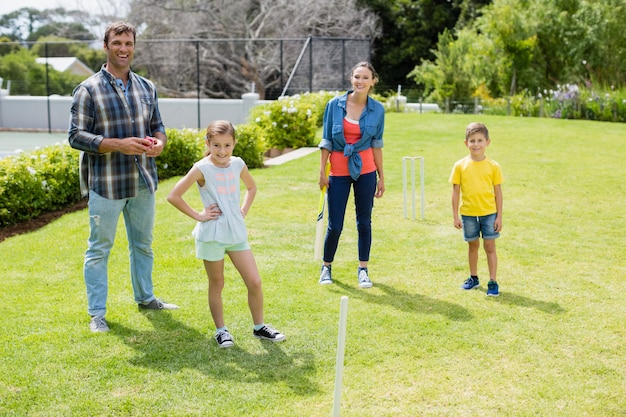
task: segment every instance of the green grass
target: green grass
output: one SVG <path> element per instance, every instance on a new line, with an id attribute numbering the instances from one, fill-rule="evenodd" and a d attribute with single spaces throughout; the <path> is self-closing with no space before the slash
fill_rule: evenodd
<path id="1" fill-rule="evenodd" d="M 466 244 L 452 224 L 448 178 L 452 163 L 468 153 L 463 144 L 464 128 L 475 116 L 388 114 L 386 123 L 385 144 L 386 195 L 375 203 L 373 245 L 370 271 L 375 287 L 361 291 L 356 284 L 356 237 L 353 208 L 348 210 L 346 225 L 333 270 L 335 285 L 318 286 L 319 262 L 312 260 L 318 193 L 317 184 L 319 157 L 316 153 L 280 166 L 252 171 L 260 191 L 247 219 L 253 248 L 264 280 L 266 320 L 288 335 L 285 343 L 273 345 L 253 339 L 244 285 L 228 262 L 224 295 L 226 319 L 237 345 L 231 350 L 220 350 L 206 332 L 213 327 L 206 301 L 206 277 L 201 264 L 194 256 L 191 221 L 164 200 L 177 179 L 164 181 L 159 188 L 154 250 L 156 294 L 183 307 L 173 312 L 137 312 L 130 287 L 125 236 L 121 220 L 110 264 L 110 285 L 107 316 L 112 329 L 107 335 L 89 332 L 81 264 L 87 238 L 87 212 L 69 214 L 36 232 L 0 242 L 0 416 L 330 416 L 332 411 L 340 297 L 349 296 L 349 305 L 341 416 L 622 416 L 626 414 L 625 328 L 626 260 L 624 156 L 626 152 L 626 124 L 478 116 L 489 127 L 492 141 L 487 153 L 504 167 L 504 229 L 498 244 L 501 297 L 488 299 L 483 290 L 464 292 L 458 288 L 467 275 Z M 426 220 L 411 220 L 403 217 L 402 156 L 425 156 Z M 486 278 L 486 260 L 481 251 L 478 273 Z"/>

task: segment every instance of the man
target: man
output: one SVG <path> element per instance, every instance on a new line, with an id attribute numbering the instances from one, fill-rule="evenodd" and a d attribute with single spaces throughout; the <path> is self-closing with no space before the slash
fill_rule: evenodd
<path id="1" fill-rule="evenodd" d="M 73 92 L 69 136 L 71 146 L 81 151 L 80 174 L 81 193 L 89 198 L 90 234 L 84 260 L 84 270 L 91 332 L 109 332 L 109 326 L 105 319 L 108 287 L 108 258 L 113 245 L 119 216 L 123 213 L 129 245 L 130 273 L 135 300 L 140 308 L 158 310 L 179 308 L 154 297 L 152 275 L 153 264 L 152 237 L 155 218 L 155 193 L 158 183 L 155 159 L 163 150 L 167 140 L 158 105 L 156 88 L 150 81 L 132 72 L 130 68 L 135 49 L 136 29 L 126 22 L 116 22 L 107 27 L 104 38 L 104 49 L 108 58 L 100 71 L 77 86 Z"/>

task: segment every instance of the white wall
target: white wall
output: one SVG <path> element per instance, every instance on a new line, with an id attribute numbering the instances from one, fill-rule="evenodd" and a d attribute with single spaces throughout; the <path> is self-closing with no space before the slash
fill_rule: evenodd
<path id="1" fill-rule="evenodd" d="M 258 99 L 258 94 L 252 93 L 246 93 L 239 99 L 177 99 L 159 98 L 159 107 L 166 128 L 197 128 L 204 129 L 212 120 L 223 119 L 231 121 L 234 125 L 246 123 L 251 109 L 258 104 L 268 103 Z M 65 96 L 11 96 L 0 93 L 0 128 L 9 129 L 15 129 L 68 130 L 71 101 L 71 97 Z M 421 103 L 407 103 L 405 111 L 424 112 L 441 111 L 436 104 Z M 200 114 L 200 120 L 198 126 L 198 114 Z"/>
<path id="2" fill-rule="evenodd" d="M 159 99 L 159 106 L 164 123 L 167 128 L 205 128 L 210 121 L 218 119 L 228 119 L 234 124 L 241 124 L 247 122 L 249 110 L 256 105 L 267 102 L 258 99 L 258 95 L 253 93 L 244 94 L 243 99 L 169 99 L 165 98 Z M 0 94 L 0 128 L 11 129 L 19 129 L 68 130 L 70 109 L 72 97 L 63 96 L 52 96 L 48 97 L 34 96 L 9 96 Z M 198 126 L 198 105 L 200 110 L 200 126 Z"/>

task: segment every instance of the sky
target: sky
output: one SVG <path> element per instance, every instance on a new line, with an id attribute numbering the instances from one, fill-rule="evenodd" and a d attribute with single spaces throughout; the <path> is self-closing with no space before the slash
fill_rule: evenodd
<path id="1" fill-rule="evenodd" d="M 103 10 L 107 10 L 110 14 L 110 8 L 115 7 L 114 4 L 127 3 L 127 1 L 87 0 L 20 0 L 16 1 L 12 0 L 0 0 L 0 16 L 25 7 L 29 7 L 41 10 L 59 7 L 63 7 L 69 10 L 83 10 L 95 14 L 101 14 Z"/>

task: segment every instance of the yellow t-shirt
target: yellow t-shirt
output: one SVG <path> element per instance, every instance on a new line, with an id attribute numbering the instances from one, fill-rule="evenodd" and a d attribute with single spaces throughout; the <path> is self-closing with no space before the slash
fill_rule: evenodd
<path id="1" fill-rule="evenodd" d="M 461 215 L 470 216 L 483 216 L 497 213 L 494 186 L 504 183 L 501 169 L 498 163 L 486 157 L 481 161 L 475 162 L 469 155 L 455 163 L 451 173 L 449 183 L 460 185 L 460 192 L 461 196 L 460 209 Z"/>

